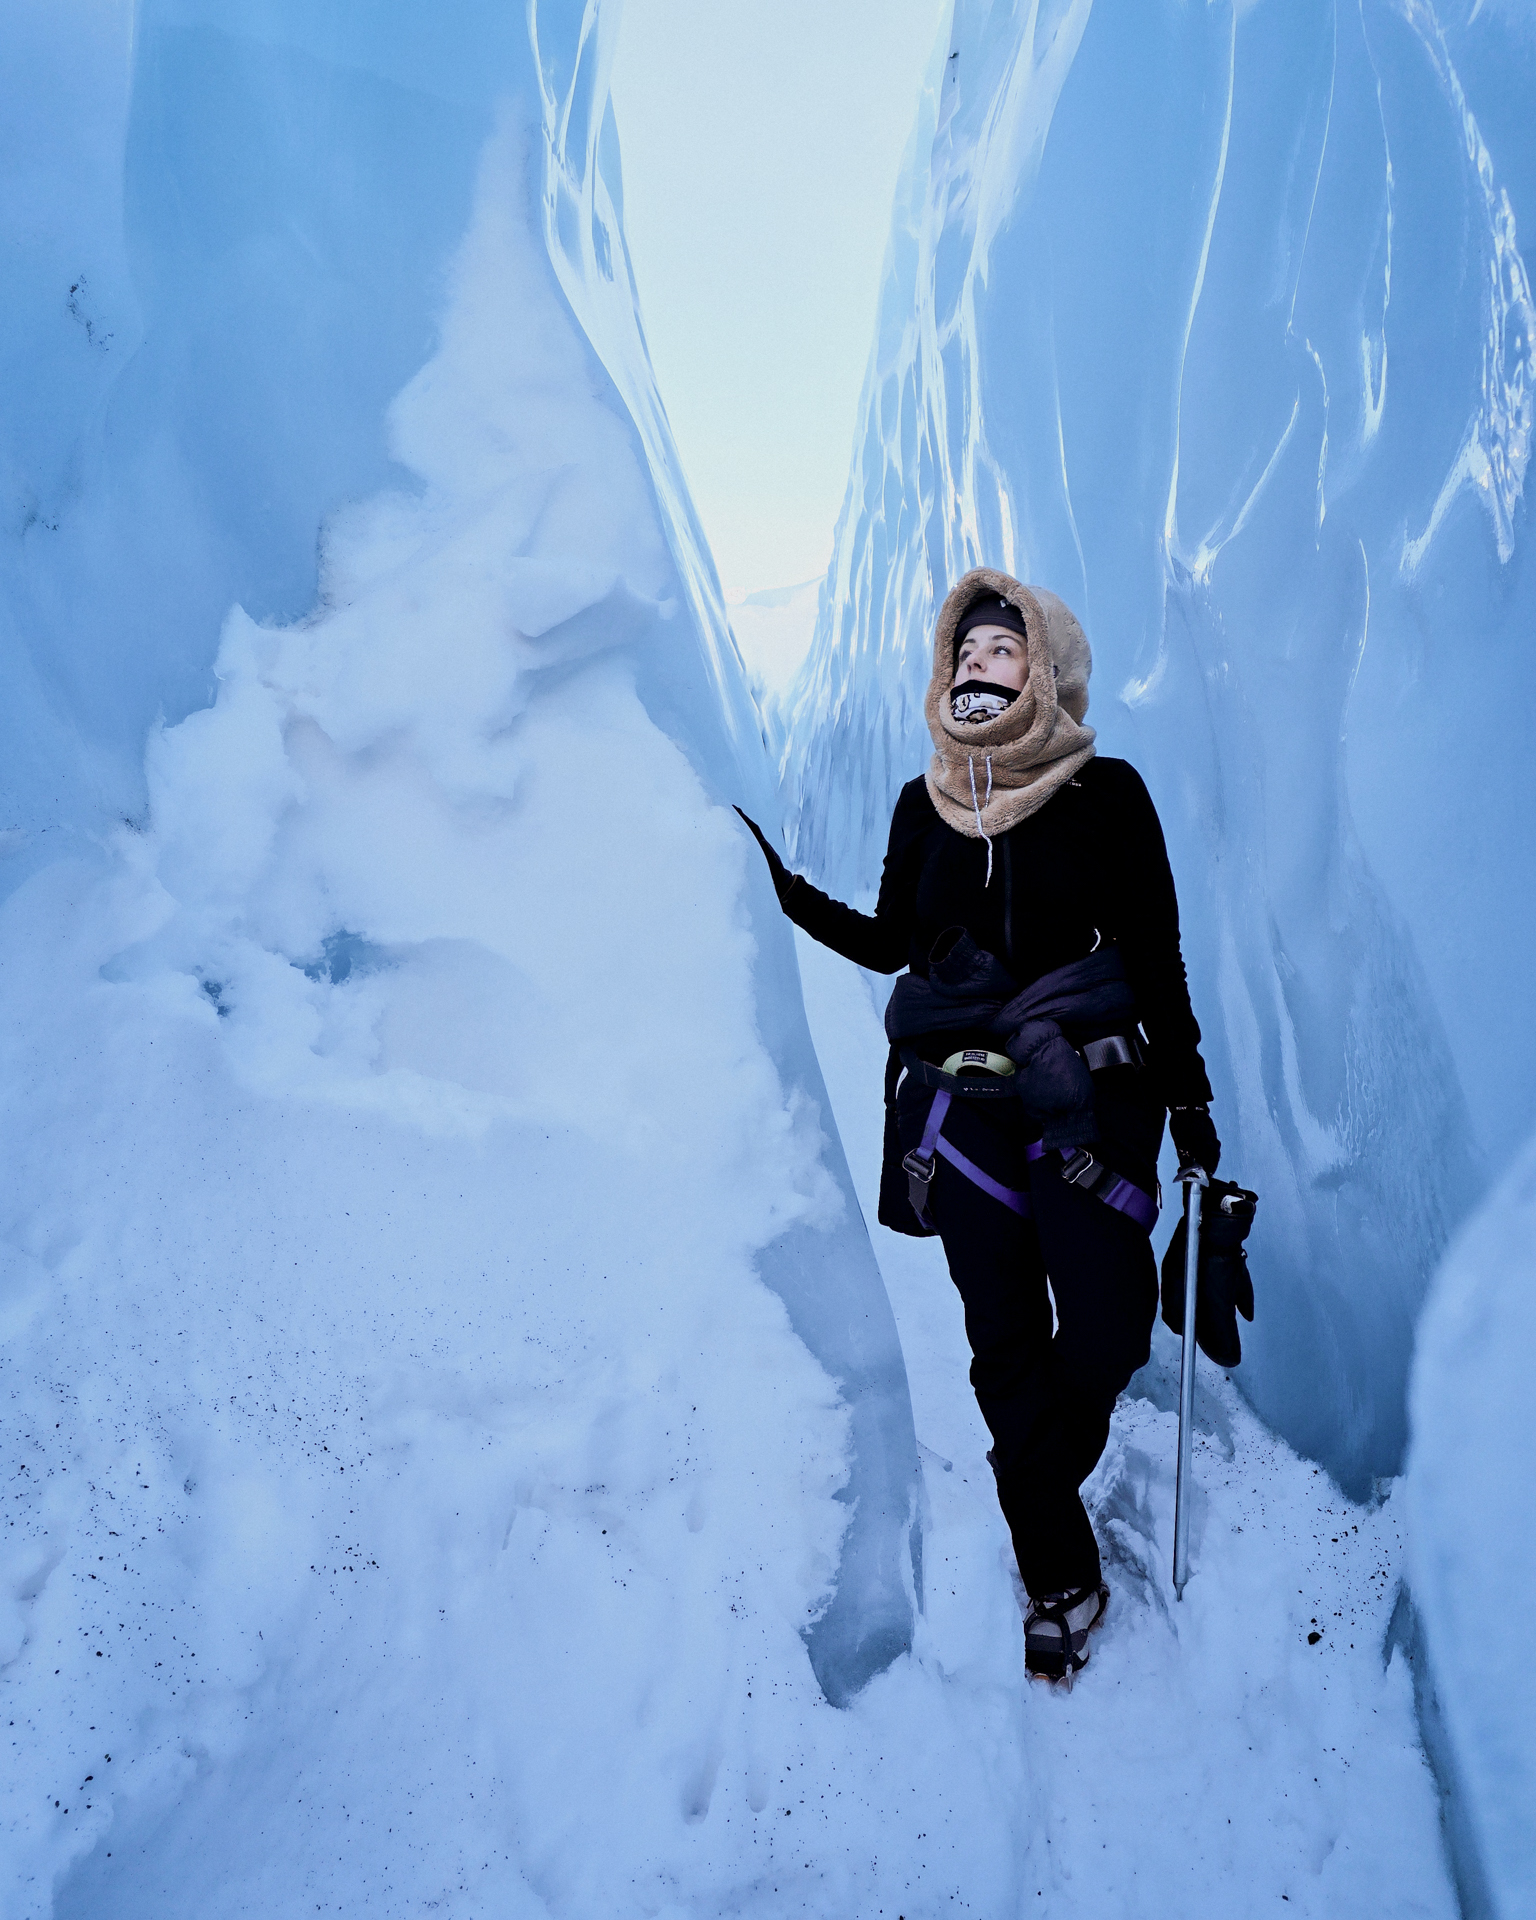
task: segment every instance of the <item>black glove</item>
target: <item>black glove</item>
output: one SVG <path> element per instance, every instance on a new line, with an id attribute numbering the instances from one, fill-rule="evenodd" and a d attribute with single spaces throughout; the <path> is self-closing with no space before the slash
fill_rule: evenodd
<path id="1" fill-rule="evenodd" d="M 777 898 L 782 906 L 798 877 L 789 872 L 782 859 L 757 824 L 739 806 L 734 809 L 755 837 L 767 861 Z"/>
<path id="2" fill-rule="evenodd" d="M 1197 1164 L 1210 1176 L 1214 1177 L 1220 1158 L 1221 1145 L 1206 1105 L 1174 1107 L 1169 1114 L 1169 1129 L 1181 1165 Z"/>
<path id="3" fill-rule="evenodd" d="M 1258 1196 L 1229 1182 L 1212 1179 L 1202 1198 L 1195 1329 L 1197 1344 L 1216 1365 L 1232 1369 L 1242 1360 L 1237 1314 L 1251 1322 L 1254 1316 L 1254 1294 L 1243 1245 L 1254 1218 Z M 1176 1334 L 1183 1334 L 1187 1221 L 1181 1218 L 1162 1262 L 1161 1308 L 1165 1324 Z"/>

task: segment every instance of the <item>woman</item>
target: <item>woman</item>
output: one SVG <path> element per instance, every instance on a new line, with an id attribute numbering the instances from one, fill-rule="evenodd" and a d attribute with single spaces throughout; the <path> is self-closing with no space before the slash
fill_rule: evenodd
<path id="1" fill-rule="evenodd" d="M 1145 786 L 1127 762 L 1097 756 L 1086 713 L 1091 656 L 1080 625 L 1059 598 L 989 569 L 976 569 L 950 592 L 938 616 L 926 713 L 936 752 L 927 773 L 899 794 L 875 914 L 857 913 L 790 873 L 753 823 L 786 914 L 815 939 L 862 966 L 888 973 L 907 968 L 886 1012 L 892 1051 L 880 1220 L 904 1232 L 937 1232 L 964 1306 L 974 1389 L 994 1442 L 990 1457 L 1027 1595 L 1026 1663 L 1030 1673 L 1066 1680 L 1087 1661 L 1087 1638 L 1108 1605 L 1097 1543 L 1078 1490 L 1103 1453 L 1115 1399 L 1148 1355 L 1158 1287 L 1149 1233 L 1157 1212 L 1156 1163 L 1166 1110 L 1179 1156 L 1215 1172 L 1220 1150 L 1181 956 L 1176 899 L 1160 825 Z"/>

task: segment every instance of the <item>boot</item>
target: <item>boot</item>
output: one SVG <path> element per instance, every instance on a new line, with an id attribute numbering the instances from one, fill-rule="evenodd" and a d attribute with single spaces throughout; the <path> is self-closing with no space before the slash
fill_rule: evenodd
<path id="1" fill-rule="evenodd" d="M 1025 1667 L 1030 1676 L 1068 1682 L 1088 1661 L 1087 1637 L 1101 1622 L 1107 1608 L 1109 1589 L 1103 1583 L 1071 1591 L 1032 1598 L 1025 1620 Z"/>

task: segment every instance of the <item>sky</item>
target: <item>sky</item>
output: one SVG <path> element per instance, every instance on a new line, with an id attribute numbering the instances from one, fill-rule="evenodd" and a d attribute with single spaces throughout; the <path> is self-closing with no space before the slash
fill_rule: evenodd
<path id="1" fill-rule="evenodd" d="M 625 180 L 625 219 L 651 355 L 690 486 L 728 596 L 803 582 L 824 572 L 845 485 L 899 166 L 915 115 L 919 86 L 949 6 L 937 0 L 625 0 L 612 83 Z"/>

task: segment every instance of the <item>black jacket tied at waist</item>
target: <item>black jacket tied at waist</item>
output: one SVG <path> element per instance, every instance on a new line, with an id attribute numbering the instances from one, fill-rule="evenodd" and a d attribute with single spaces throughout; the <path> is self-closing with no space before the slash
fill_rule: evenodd
<path id="1" fill-rule="evenodd" d="M 1046 973 L 1021 990 L 1005 967 L 961 929 L 951 928 L 935 943 L 927 977 L 908 973 L 897 980 L 885 1015 L 886 1032 L 893 1045 L 941 1033 L 987 1031 L 1018 1067 L 1013 1086 L 1028 1115 L 1040 1124 L 1045 1148 L 1074 1148 L 1097 1139 L 1092 1079 L 1084 1059 L 1070 1040 L 1069 1033 L 1134 1027 L 1138 1012 L 1119 952 L 1112 946 Z"/>

